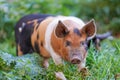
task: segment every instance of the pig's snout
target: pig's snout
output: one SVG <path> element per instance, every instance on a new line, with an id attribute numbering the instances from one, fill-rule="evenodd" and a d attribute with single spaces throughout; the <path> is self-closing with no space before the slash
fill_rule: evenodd
<path id="1" fill-rule="evenodd" d="M 77 57 L 73 57 L 71 60 L 71 63 L 74 64 L 78 64 L 82 61 L 81 60 L 80 58 L 76 56 Z"/>

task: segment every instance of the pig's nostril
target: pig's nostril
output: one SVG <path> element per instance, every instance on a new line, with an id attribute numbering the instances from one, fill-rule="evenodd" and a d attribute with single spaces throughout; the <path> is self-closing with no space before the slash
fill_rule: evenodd
<path id="1" fill-rule="evenodd" d="M 78 59 L 74 59 L 70 61 L 72 62 L 70 63 L 75 64 L 79 64 L 81 61 Z"/>

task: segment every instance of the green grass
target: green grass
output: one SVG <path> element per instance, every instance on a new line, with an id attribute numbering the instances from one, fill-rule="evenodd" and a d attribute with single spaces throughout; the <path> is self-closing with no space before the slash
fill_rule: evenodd
<path id="1" fill-rule="evenodd" d="M 47 70 L 42 67 L 42 62 L 41 64 L 42 59 L 39 55 L 35 53 L 33 54 L 28 54 L 20 57 L 16 57 L 15 54 L 15 46 L 11 47 L 12 44 L 9 41 L 5 43 L 0 43 L 0 79 L 5 80 L 32 80 L 30 79 L 37 80 L 55 80 L 55 77 L 54 72 L 60 70 L 62 70 L 64 74 L 67 78 L 69 80 L 82 80 L 82 78 L 81 73 L 77 71 L 77 66 L 64 61 L 64 63 L 62 67 L 56 67 L 51 58 L 50 61 L 50 65 L 48 69 Z M 89 75 L 85 77 L 85 80 L 120 80 L 120 40 L 112 40 L 114 41 L 105 40 L 101 45 L 101 51 L 95 51 L 93 46 L 91 46 L 91 47 L 88 52 L 89 52 L 87 58 L 87 62 L 86 66 L 87 66 L 89 71 Z M 10 53 L 12 54 L 9 54 Z"/>

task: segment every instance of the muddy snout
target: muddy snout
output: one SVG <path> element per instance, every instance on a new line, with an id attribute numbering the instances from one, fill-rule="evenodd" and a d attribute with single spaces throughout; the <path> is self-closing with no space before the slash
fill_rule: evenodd
<path id="1" fill-rule="evenodd" d="M 79 64 L 81 62 L 81 58 L 77 55 L 73 55 L 75 56 L 72 56 L 71 61 L 72 64 Z"/>

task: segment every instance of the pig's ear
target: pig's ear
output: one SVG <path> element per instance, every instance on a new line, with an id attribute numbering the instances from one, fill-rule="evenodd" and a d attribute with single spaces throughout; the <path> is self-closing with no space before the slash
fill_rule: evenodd
<path id="1" fill-rule="evenodd" d="M 93 38 L 96 34 L 96 27 L 94 19 L 90 20 L 83 28 L 82 31 L 86 33 L 84 34 L 87 34 L 87 38 L 89 39 Z"/>
<path id="2" fill-rule="evenodd" d="M 60 21 L 59 20 L 57 26 L 55 30 L 55 34 L 58 38 L 62 38 L 66 36 L 69 32 L 66 26 Z"/>

